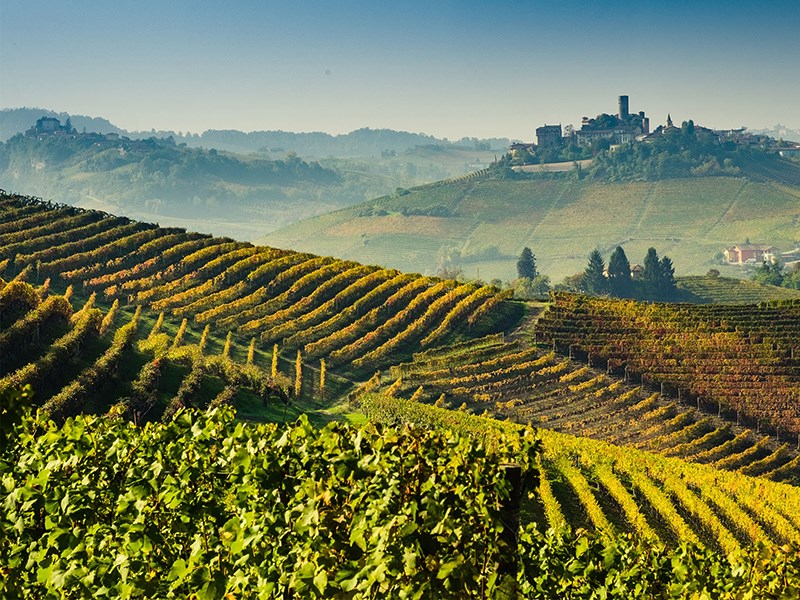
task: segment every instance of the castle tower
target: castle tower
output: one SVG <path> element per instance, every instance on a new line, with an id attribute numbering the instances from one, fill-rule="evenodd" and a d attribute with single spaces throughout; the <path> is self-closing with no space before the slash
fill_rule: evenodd
<path id="1" fill-rule="evenodd" d="M 618 115 L 619 119 L 624 121 L 628 118 L 629 114 L 629 97 L 626 95 L 621 95 L 618 99 Z"/>
<path id="2" fill-rule="evenodd" d="M 667 121 L 666 122 L 666 126 L 667 128 L 671 128 L 673 127 L 673 123 L 671 117 L 672 116 L 668 113 Z"/>

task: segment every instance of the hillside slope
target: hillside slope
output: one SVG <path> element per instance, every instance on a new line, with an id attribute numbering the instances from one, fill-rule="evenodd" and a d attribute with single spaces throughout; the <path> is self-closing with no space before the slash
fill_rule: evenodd
<path id="1" fill-rule="evenodd" d="M 300 351 L 305 358 L 327 359 L 330 365 L 372 373 L 375 369 L 417 349 L 440 343 L 459 333 L 493 331 L 515 312 L 496 287 L 421 276 L 304 253 L 253 245 L 129 220 L 95 211 L 53 205 L 25 197 L 0 195 L 0 278 L 49 278 L 61 285 L 72 284 L 85 293 L 95 292 L 103 300 L 143 307 L 189 321 L 224 335 L 229 331 L 247 341 L 254 337 L 259 347 L 271 348 L 277 342 L 287 351 Z"/>
<path id="2" fill-rule="evenodd" d="M 651 542 L 655 540 L 671 545 L 679 541 L 696 541 L 725 555 L 757 543 L 785 543 L 799 540 L 797 510 L 800 494 L 796 487 L 718 470 L 707 465 L 688 464 L 681 460 L 597 441 L 539 429 L 537 433 L 544 444 L 540 461 L 541 475 L 533 502 L 526 506 L 525 517 L 558 530 L 566 525 L 593 530 L 609 538 L 626 532 Z M 520 430 L 519 425 L 471 415 L 467 412 L 446 410 L 420 402 L 394 398 L 375 392 L 361 395 L 360 403 L 372 420 L 395 424 L 401 422 L 446 428 L 480 437 L 489 445 L 500 432 Z"/>
<path id="3" fill-rule="evenodd" d="M 424 186 L 291 225 L 264 238 L 267 243 L 429 273 L 448 260 L 472 277 L 510 279 L 516 276 L 515 261 L 524 245 L 532 248 L 541 270 L 555 281 L 584 269 L 589 252 L 596 247 L 607 257 L 616 245 L 622 245 L 631 261 L 640 263 L 650 245 L 671 257 L 679 275 L 703 275 L 712 265 L 727 275 L 737 275 L 738 269 L 720 267 L 714 257 L 727 246 L 747 240 L 772 244 L 783 250 L 791 249 L 800 237 L 800 187 L 789 183 L 793 178 L 760 172 L 750 177 L 711 177 L 641 182 L 609 183 L 554 176 L 518 180 L 494 179 L 482 176 Z M 788 162 L 784 166 L 792 177 L 800 169 Z"/>
<path id="4" fill-rule="evenodd" d="M 800 482 L 800 456 L 793 444 L 776 442 L 774 438 L 739 425 L 733 420 L 707 410 L 684 394 L 681 399 L 646 384 L 635 384 L 577 359 L 558 355 L 549 348 L 526 345 L 521 339 L 509 340 L 499 334 L 474 341 L 415 354 L 413 361 L 392 367 L 383 383 L 395 399 L 411 398 L 487 415 L 499 420 L 510 418 L 517 423 L 532 423 L 541 428 L 638 448 L 692 462 L 711 464 L 717 469 L 728 470 L 794 483 Z"/>

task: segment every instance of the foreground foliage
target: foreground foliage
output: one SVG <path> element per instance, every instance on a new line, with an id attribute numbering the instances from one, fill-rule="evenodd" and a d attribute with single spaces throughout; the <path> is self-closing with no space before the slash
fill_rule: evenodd
<path id="1" fill-rule="evenodd" d="M 0 521 L 0 595 L 7 597 L 221 597 L 450 598 L 519 596 L 532 598 L 671 597 L 792 597 L 800 579 L 800 558 L 790 550 L 760 549 L 726 559 L 699 547 L 643 547 L 627 538 L 605 539 L 581 531 L 541 534 L 532 524 L 521 532 L 516 555 L 504 541 L 500 506 L 511 490 L 500 465 L 511 457 L 530 466 L 539 447 L 529 433 L 492 434 L 492 451 L 474 437 L 440 429 L 331 426 L 317 431 L 304 420 L 283 427 L 237 423 L 227 407 L 204 414 L 182 410 L 173 422 L 136 427 L 117 419 L 80 416 L 60 427 L 18 414 L 24 398 L 4 392 L 4 424 L 4 444 L 0 454 L 0 500 L 4 508 Z"/>
<path id="2" fill-rule="evenodd" d="M 23 418 L 16 441 L 3 450 L 0 531 L 1 596 L 82 597 L 95 594 L 125 597 L 220 597 L 225 593 L 273 598 L 285 594 L 298 597 L 420 597 L 489 595 L 499 584 L 498 568 L 508 550 L 501 540 L 500 503 L 510 492 L 501 468 L 502 454 L 490 453 L 470 438 L 418 429 L 393 430 L 374 425 L 359 430 L 338 424 L 317 431 L 303 419 L 291 426 L 250 425 L 235 421 L 228 408 L 204 414 L 181 411 L 173 422 L 137 428 L 121 420 L 83 416 L 68 420 L 62 428 L 30 418 Z M 531 455 L 536 446 L 528 436 L 508 439 L 508 447 Z"/>

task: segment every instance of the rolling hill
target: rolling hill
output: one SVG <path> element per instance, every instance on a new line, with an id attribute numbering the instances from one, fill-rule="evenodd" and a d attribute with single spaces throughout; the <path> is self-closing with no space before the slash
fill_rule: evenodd
<path id="1" fill-rule="evenodd" d="M 448 143 L 406 147 L 402 144 L 427 140 L 386 132 L 363 132 L 353 138 L 371 140 L 366 146 L 354 140 L 353 152 L 322 156 L 321 162 L 300 158 L 290 140 L 304 137 L 296 133 L 262 141 L 273 146 L 249 149 L 246 154 L 214 149 L 165 134 L 138 139 L 99 127 L 104 133 L 79 133 L 73 129 L 41 134 L 19 133 L 0 145 L 0 187 L 17 190 L 86 208 L 91 208 L 129 217 L 191 227 L 198 230 L 250 241 L 289 223 L 351 205 L 397 189 L 461 174 L 492 161 L 493 153 L 486 149 Z M 358 156 L 359 149 L 370 152 L 376 145 L 386 145 L 373 154 Z M 238 139 L 234 131 L 213 140 Z M 26 130 L 33 124 L 35 117 L 28 118 Z M 355 153 L 358 158 L 342 158 Z"/>
<path id="2" fill-rule="evenodd" d="M 800 167 L 793 163 L 778 160 L 770 169 L 756 165 L 742 176 L 671 179 L 656 181 L 611 182 L 576 179 L 572 176 L 534 176 L 524 179 L 493 178 L 487 172 L 408 190 L 288 226 L 265 237 L 268 243 L 432 274 L 442 264 L 461 267 L 467 277 L 514 279 L 515 261 L 524 245 L 533 249 L 540 270 L 556 282 L 585 268 L 587 254 L 597 246 L 607 258 L 616 245 L 622 245 L 631 262 L 641 262 L 649 246 L 671 257 L 679 275 L 702 275 L 713 267 L 730 276 L 742 275 L 740 269 L 720 265 L 720 254 L 726 246 L 749 240 L 791 250 L 800 238 L 800 186 L 797 179 Z"/>
<path id="3" fill-rule="evenodd" d="M 91 560 L 114 582 L 111 563 L 130 572 L 137 590 L 196 590 L 222 590 L 223 582 L 265 582 L 261 563 L 275 565 L 271 543 L 245 533 L 265 514 L 286 547 L 320 562 L 283 562 L 271 585 L 288 590 L 393 589 L 413 574 L 445 586 L 482 560 L 460 556 L 466 523 L 476 526 L 478 548 L 510 523 L 495 511 L 511 494 L 504 470 L 513 459 L 535 478 L 532 496 L 521 499 L 521 533 L 511 572 L 530 591 L 562 567 L 539 569 L 537 559 L 558 561 L 576 545 L 588 572 L 662 557 L 671 567 L 658 576 L 674 585 L 696 586 L 700 574 L 679 575 L 672 569 L 708 560 L 721 585 L 759 586 L 800 544 L 797 391 L 798 304 L 788 300 L 749 306 L 657 304 L 561 295 L 520 321 L 525 307 L 491 286 L 445 280 L 321 256 L 218 238 L 5 193 L 0 200 L 0 395 L 30 384 L 41 415 L 52 419 L 45 436 L 20 435 L 21 462 L 0 457 L 4 481 L 35 482 L 28 489 L 59 521 L 46 520 L 40 532 L 24 496 L 3 489 L 3 502 L 14 509 L 0 524 L 18 553 L 35 543 L 59 577 L 26 579 L 33 572 L 18 560 L 8 562 L 19 586 L 71 585 L 83 558 L 72 552 L 56 557 L 48 536 L 77 543 L 76 524 L 92 529 L 99 544 Z M 231 404 L 243 421 L 282 421 L 307 411 L 320 423 L 333 417 L 324 409 L 358 410 L 373 423 L 357 430 L 338 425 L 319 431 L 302 420 L 282 428 L 234 422 L 232 411 L 196 412 Z M 153 523 L 146 536 L 181 541 L 139 563 L 128 559 L 153 542 L 140 536 L 139 518 Z M 396 553 L 399 566 L 381 582 L 373 580 L 372 552 Z M 183 481 L 200 482 L 210 511 L 198 511 L 197 490 Z M 456 554 L 446 565 L 434 561 L 436 543 Z M 125 531 L 126 555 L 105 550 L 119 543 L 115 527 Z M 206 522 L 220 554 L 202 549 Z M 380 423 L 412 423 L 437 430 L 383 428 Z M 583 546 L 602 549 L 602 568 L 584 553 Z M 350 502 L 356 481 L 366 503 Z M 182 563 L 176 558 L 192 546 L 195 559 Z M 227 577 L 235 561 L 241 578 Z M 534 441 L 528 423 L 539 427 Z"/>
<path id="4" fill-rule="evenodd" d="M 144 307 L 180 318 L 224 335 L 230 331 L 248 341 L 255 336 L 259 346 L 270 348 L 277 342 L 286 350 L 299 351 L 306 357 L 327 358 L 332 365 L 345 365 L 357 371 L 387 364 L 414 349 L 422 348 L 462 333 L 492 331 L 514 317 L 515 307 L 504 302 L 508 295 L 491 286 L 436 279 L 332 258 L 267 247 L 138 222 L 96 211 L 46 203 L 36 199 L 5 194 L 0 199 L 0 276 L 41 281 L 48 277 L 61 286 L 72 284 L 86 294 L 94 292 L 104 301 Z"/>

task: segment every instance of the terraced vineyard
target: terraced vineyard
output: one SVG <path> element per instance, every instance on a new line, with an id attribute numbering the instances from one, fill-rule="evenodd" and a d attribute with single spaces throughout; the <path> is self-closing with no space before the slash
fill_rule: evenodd
<path id="1" fill-rule="evenodd" d="M 606 366 L 609 372 L 625 373 L 626 378 L 652 385 L 656 384 L 682 398 L 713 409 L 757 429 L 769 427 L 776 437 L 797 441 L 800 430 L 800 303 L 784 302 L 749 306 L 648 304 L 557 293 L 551 308 L 536 325 L 537 340 L 551 345 L 559 351 L 581 354 L 594 364 Z"/>
<path id="2" fill-rule="evenodd" d="M 80 294 L 97 293 L 99 299 L 166 313 L 223 335 L 230 331 L 243 341 L 255 337 L 257 345 L 269 349 L 277 342 L 285 352 L 299 350 L 306 359 L 327 358 L 329 365 L 359 369 L 398 360 L 396 356 L 464 333 L 496 330 L 510 314 L 503 296 L 493 287 L 404 274 L 392 270 L 308 254 L 269 248 L 109 216 L 103 213 L 44 203 L 35 199 L 3 194 L 0 199 L 0 276 L 29 278 L 38 282 L 50 276 L 55 284 L 72 284 Z"/>
<path id="3" fill-rule="evenodd" d="M 236 348 L 204 332 L 199 335 L 184 324 L 176 328 L 164 323 L 163 315 L 155 320 L 135 311 L 121 310 L 116 302 L 105 312 L 95 305 L 95 294 L 74 309 L 71 290 L 62 295 L 51 293 L 48 285 L 36 287 L 17 279 L 0 286 L 0 390 L 31 385 L 35 402 L 50 417 L 58 421 L 84 412 L 120 416 L 138 422 L 169 419 L 181 407 L 203 408 L 225 404 L 235 404 L 243 417 L 262 418 L 288 412 L 290 417 L 298 414 L 298 397 L 290 401 L 285 391 L 295 373 L 288 360 L 278 361 L 273 369 L 271 356 L 256 353 L 254 348 Z M 307 396 L 320 393 L 317 371 L 307 370 L 300 391 Z M 333 391 L 340 390 L 345 383 L 329 376 L 327 385 Z"/>
<path id="4" fill-rule="evenodd" d="M 384 368 L 350 395 L 371 420 L 410 421 L 467 431 L 497 445 L 497 432 L 519 429 L 515 421 L 538 426 L 543 449 L 537 494 L 524 508 L 527 521 L 555 527 L 586 527 L 610 539 L 625 531 L 650 542 L 694 541 L 727 554 L 759 542 L 771 544 L 800 543 L 800 487 L 800 461 L 793 434 L 800 433 L 797 348 L 800 303 L 742 306 L 651 305 L 559 294 L 534 327 L 537 345 L 499 333 L 520 316 L 520 306 L 492 287 L 443 280 L 309 254 L 252 245 L 7 195 L 0 202 L 0 391 L 31 384 L 36 404 L 58 423 L 83 411 L 136 421 L 169 421 L 182 408 L 233 404 L 243 419 L 279 420 L 296 417 L 304 401 L 318 406 L 344 397 L 356 381 Z M 777 429 L 764 434 L 767 421 Z"/>
<path id="5" fill-rule="evenodd" d="M 678 540 L 699 542 L 726 553 L 733 552 L 759 542 L 780 544 L 800 541 L 800 488 L 723 471 L 708 465 L 693 464 L 643 451 L 541 429 L 538 433 L 544 448 L 540 464 L 542 474 L 532 503 L 522 509 L 528 520 L 559 529 L 565 525 L 588 528 L 610 538 L 627 531 L 644 540 L 675 544 Z M 405 422 L 444 427 L 482 437 L 489 446 L 499 432 L 515 429 L 520 425 L 475 416 L 463 411 L 442 409 L 420 402 L 372 392 L 360 395 L 359 402 L 371 419 L 390 423 Z"/>
<path id="6" fill-rule="evenodd" d="M 677 278 L 677 288 L 687 296 L 687 301 L 702 303 L 733 304 L 757 304 L 763 302 L 786 300 L 800 300 L 800 290 L 767 285 L 762 285 L 752 281 L 727 277 L 689 276 Z"/>
<path id="7" fill-rule="evenodd" d="M 518 341 L 505 341 L 502 335 L 493 335 L 468 343 L 415 354 L 414 361 L 392 367 L 385 381 L 387 395 L 401 399 L 411 399 L 516 421 L 552 430 L 637 448 L 718 468 L 790 483 L 800 483 L 800 456 L 794 444 L 776 442 L 775 439 L 703 411 L 680 400 L 629 382 L 539 347 L 526 347 Z"/>

